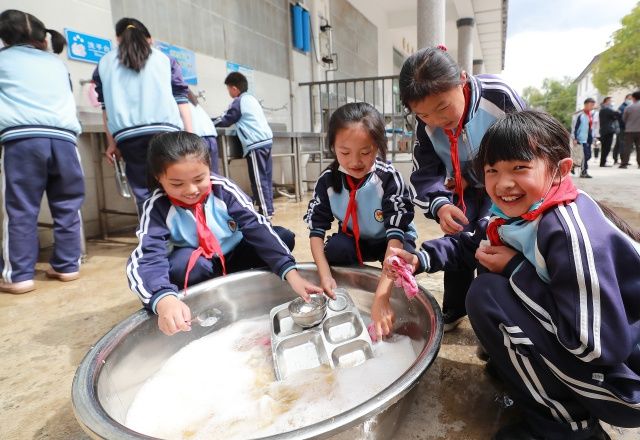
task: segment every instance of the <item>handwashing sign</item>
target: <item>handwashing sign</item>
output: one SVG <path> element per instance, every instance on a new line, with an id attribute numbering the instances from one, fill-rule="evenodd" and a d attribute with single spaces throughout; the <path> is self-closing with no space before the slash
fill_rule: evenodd
<path id="1" fill-rule="evenodd" d="M 103 55 L 110 51 L 112 47 L 110 40 L 87 34 L 81 33 L 65 28 L 65 35 L 68 45 L 67 52 L 69 59 L 93 63 L 97 64 Z"/>
<path id="2" fill-rule="evenodd" d="M 161 41 L 155 40 L 154 42 L 154 46 L 165 54 L 175 59 L 179 64 L 181 66 L 183 79 L 188 84 L 193 85 L 197 85 L 197 78 L 195 54 L 193 51 L 169 44 Z"/>

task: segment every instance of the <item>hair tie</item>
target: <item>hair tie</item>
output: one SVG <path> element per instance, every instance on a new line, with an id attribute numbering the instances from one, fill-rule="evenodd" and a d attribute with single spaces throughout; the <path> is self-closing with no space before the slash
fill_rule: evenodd
<path id="1" fill-rule="evenodd" d="M 134 29 L 137 27 L 131 24 L 128 25 L 127 25 L 126 29 L 132 28 Z"/>
<path id="2" fill-rule="evenodd" d="M 436 48 L 437 48 L 443 51 L 443 52 L 447 52 L 447 47 L 443 44 L 439 44 L 441 45 L 437 45 Z"/>

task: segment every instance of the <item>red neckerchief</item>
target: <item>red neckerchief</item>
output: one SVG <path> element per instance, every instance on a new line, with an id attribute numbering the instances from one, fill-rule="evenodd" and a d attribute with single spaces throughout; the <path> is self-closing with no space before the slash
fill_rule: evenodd
<path id="1" fill-rule="evenodd" d="M 593 117 L 590 111 L 584 110 L 583 110 L 584 112 L 587 116 L 589 124 L 589 128 L 591 131 L 592 127 Z"/>
<path id="2" fill-rule="evenodd" d="M 193 204 L 186 204 L 171 197 L 169 199 L 173 205 L 192 210 L 195 216 L 199 247 L 193 251 L 189 259 L 187 266 L 184 285 L 184 292 L 186 296 L 189 275 L 197 260 L 201 255 L 208 259 L 212 258 L 216 253 L 220 260 L 222 267 L 222 274 L 226 275 L 225 259 L 218 240 L 207 225 L 204 205 L 211 191 L 210 185 L 207 191 L 202 195 L 200 199 Z"/>
<path id="3" fill-rule="evenodd" d="M 342 227 L 342 232 L 348 235 L 352 235 L 348 233 L 348 223 L 350 216 L 352 220 L 352 229 L 356 247 L 356 252 L 359 264 L 362 265 L 363 263 L 360 247 L 359 239 L 360 237 L 358 220 L 356 195 L 358 190 L 366 180 L 366 176 L 362 178 L 359 182 L 355 182 L 351 175 L 345 174 L 346 179 L 349 189 L 349 200 Z"/>
<path id="4" fill-rule="evenodd" d="M 455 133 L 451 130 L 445 129 L 444 131 L 448 138 L 450 143 L 450 152 L 452 165 L 454 174 L 455 186 L 455 192 L 458 196 L 458 206 L 462 209 L 463 213 L 466 213 L 466 208 L 463 197 L 464 193 L 458 149 L 458 137 L 461 135 L 464 123 L 470 104 L 470 91 L 469 84 L 466 82 L 463 88 L 463 93 L 465 101 L 465 105 L 463 113 L 458 123 Z"/>
<path id="5" fill-rule="evenodd" d="M 567 177 L 560 182 L 553 194 L 547 195 L 540 206 L 533 210 L 526 213 L 518 218 L 528 221 L 534 220 L 550 209 L 561 204 L 573 202 L 576 198 L 578 194 L 577 188 L 574 185 L 571 178 Z M 487 236 L 492 246 L 499 246 L 503 245 L 497 229 L 508 221 L 504 218 L 496 217 L 487 225 Z"/>

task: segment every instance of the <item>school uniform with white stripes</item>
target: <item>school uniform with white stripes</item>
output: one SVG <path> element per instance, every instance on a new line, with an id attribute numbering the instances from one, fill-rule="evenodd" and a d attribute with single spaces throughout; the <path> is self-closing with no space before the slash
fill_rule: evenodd
<path id="1" fill-rule="evenodd" d="M 238 137 L 243 149 L 243 156 L 247 158 L 248 171 L 254 200 L 258 206 L 259 212 L 270 217 L 274 214 L 273 199 L 272 158 L 271 154 L 273 139 L 273 133 L 269 126 L 259 101 L 249 93 L 245 92 L 234 99 L 224 115 L 213 120 L 216 127 L 228 127 L 235 124 Z"/>
<path id="2" fill-rule="evenodd" d="M 33 280 L 39 247 L 37 225 L 42 196 L 45 191 L 53 219 L 54 249 L 50 262 L 53 269 L 59 273 L 70 273 L 79 271 L 82 244 L 80 209 L 84 199 L 84 179 L 76 141 L 81 128 L 78 120 L 68 72 L 62 61 L 52 54 L 29 45 L 16 45 L 0 49 L 0 138 L 2 153 L 0 174 L 3 205 L 2 250 L 0 265 L 4 282 L 11 283 Z"/>
<path id="3" fill-rule="evenodd" d="M 468 185 L 464 190 L 462 200 L 466 209 L 465 214 L 470 223 L 463 225 L 464 231 L 473 232 L 477 229 L 476 220 L 486 216 L 491 203 L 485 192 L 482 184 L 472 169 L 472 163 L 486 130 L 499 118 L 510 112 L 521 111 L 527 106 L 516 92 L 499 77 L 494 75 L 484 74 L 470 77 L 468 83 L 468 96 L 467 111 L 461 132 L 457 134 L 457 150 L 461 175 Z M 451 143 L 443 128 L 430 128 L 418 118 L 416 129 L 416 141 L 413 158 L 414 167 L 410 179 L 411 188 L 414 205 L 422 210 L 426 217 L 439 221 L 438 210 L 446 204 L 462 205 L 460 198 L 447 182 L 454 178 L 454 166 L 451 155 Z M 473 268 L 459 271 L 445 271 L 443 310 L 453 320 L 463 317 L 465 296 L 473 277 Z"/>
<path id="4" fill-rule="evenodd" d="M 496 228 L 501 241 L 519 251 L 501 274 L 487 273 L 478 276 L 470 288 L 466 304 L 470 320 L 476 334 L 525 415 L 527 421 L 537 438 L 554 439 L 583 439 L 599 431 L 598 418 L 617 427 L 640 427 L 640 271 L 640 246 L 605 217 L 599 206 L 586 193 L 580 192 L 573 202 L 556 206 L 533 221 L 511 220 Z M 433 266 L 435 261 L 446 260 L 445 253 L 436 253 L 433 242 L 420 250 L 421 268 Z M 458 257 L 465 252 L 461 244 Z M 475 249 L 467 246 L 467 255 Z"/>
<path id="5" fill-rule="evenodd" d="M 150 194 L 147 187 L 146 166 L 146 155 L 149 141 L 155 134 L 183 130 L 183 124 L 177 105 L 187 103 L 188 86 L 183 79 L 181 69 L 176 60 L 167 56 L 159 50 L 152 47 L 151 52 L 142 69 L 138 72 L 126 67 L 119 61 L 117 48 L 103 56 L 93 74 L 98 99 L 107 115 L 107 125 L 126 164 L 125 171 L 130 186 L 136 199 L 139 214 L 143 203 Z"/>
<path id="6" fill-rule="evenodd" d="M 223 177 L 211 175 L 211 190 L 204 204 L 206 224 L 219 243 L 222 257 L 215 255 L 211 258 L 199 257 L 188 277 L 188 284 L 192 285 L 221 275 L 247 269 L 267 266 L 274 273 L 283 279 L 290 270 L 295 269 L 295 261 L 290 252 L 294 247 L 295 237 L 292 232 L 282 227 L 272 226 L 266 218 L 254 210 L 251 200 L 231 181 Z M 126 270 L 130 287 L 139 297 L 146 308 L 154 312 L 159 300 L 168 295 L 176 295 L 185 282 L 189 259 L 199 245 L 196 219 L 192 210 L 172 204 L 165 192 L 158 188 L 145 203 L 141 215 L 140 226 L 137 232 L 139 243 L 129 259 Z"/>
<path id="7" fill-rule="evenodd" d="M 318 179 L 304 219 L 310 231 L 310 237 L 325 238 L 326 231 L 330 229 L 334 218 L 339 222 L 338 232 L 330 236 L 325 243 L 325 254 L 329 264 L 342 265 L 358 264 L 367 261 L 383 261 L 389 239 L 399 239 L 408 251 L 414 251 L 417 236 L 413 221 L 413 206 L 410 200 L 410 193 L 400 173 L 390 164 L 376 157 L 372 170 L 355 185 L 349 183 L 350 177 L 339 168 L 337 172 L 342 185 L 341 192 L 336 192 L 332 185 L 334 177 L 331 169 L 325 170 Z"/>

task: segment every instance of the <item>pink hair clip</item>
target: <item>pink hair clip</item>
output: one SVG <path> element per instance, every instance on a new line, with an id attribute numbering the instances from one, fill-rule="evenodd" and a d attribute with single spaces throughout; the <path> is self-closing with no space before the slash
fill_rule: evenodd
<path id="1" fill-rule="evenodd" d="M 441 45 L 437 45 L 436 47 L 441 50 L 445 52 L 447 51 L 447 47 L 443 44 L 439 44 Z"/>

